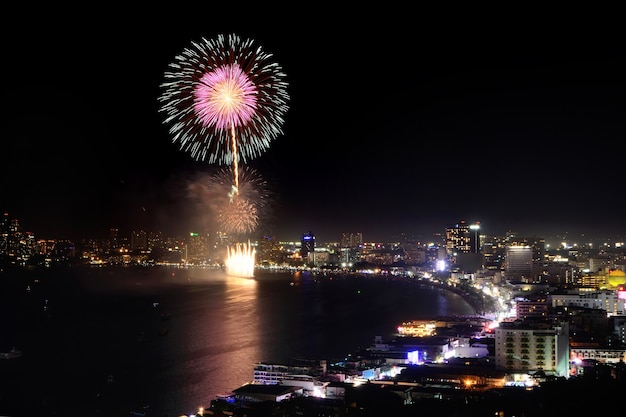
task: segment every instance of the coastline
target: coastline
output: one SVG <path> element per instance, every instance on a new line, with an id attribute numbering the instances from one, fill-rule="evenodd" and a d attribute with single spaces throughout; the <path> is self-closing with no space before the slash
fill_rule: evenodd
<path id="1" fill-rule="evenodd" d="M 5 383 L 6 392 L 16 392 L 16 397 L 0 399 L 0 405 L 16 410 L 23 404 L 32 405 L 31 411 L 74 411 L 80 407 L 112 411 L 130 405 L 134 409 L 145 404 L 173 415 L 214 399 L 218 395 L 236 388 L 253 377 L 253 364 L 260 361 L 279 363 L 286 357 L 339 357 L 371 344 L 375 336 L 393 332 L 393 326 L 421 315 L 451 312 L 471 315 L 472 308 L 465 297 L 454 300 L 454 304 L 439 304 L 439 300 L 447 299 L 446 291 L 427 291 L 427 287 L 449 289 L 444 285 L 402 276 L 347 274 L 282 273 L 267 275 L 261 273 L 254 279 L 230 278 L 220 271 L 188 270 L 176 267 L 80 267 L 0 274 L 12 282 L 13 294 L 2 292 L 3 309 L 13 340 L 5 340 L 24 352 L 24 358 L 2 362 L 9 378 Z M 167 321 L 168 333 L 163 335 L 156 333 L 164 324 L 152 305 L 156 300 L 171 315 Z M 84 400 L 80 406 L 67 396 L 68 390 L 80 393 Z M 69 376 L 60 363 L 74 365 Z M 168 392 L 168 397 L 156 397 L 153 392 Z M 32 388 L 32 375 L 37 375 L 37 386 Z M 145 338 L 138 342 L 138 332 L 144 332 Z M 48 312 L 44 310 L 46 298 L 50 300 Z M 40 340 L 55 340 L 52 344 L 41 344 Z M 424 291 L 430 296 L 417 299 Z"/>

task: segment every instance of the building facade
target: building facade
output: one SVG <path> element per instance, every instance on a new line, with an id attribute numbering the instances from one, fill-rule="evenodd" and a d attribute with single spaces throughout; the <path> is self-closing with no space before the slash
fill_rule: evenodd
<path id="1" fill-rule="evenodd" d="M 495 329 L 495 359 L 496 369 L 512 372 L 526 373 L 541 370 L 556 376 L 567 377 L 569 373 L 570 352 L 569 347 L 569 326 L 568 322 L 562 322 L 555 326 L 551 325 L 534 323 L 527 323 L 520 321 L 501 323 L 499 327 Z"/>

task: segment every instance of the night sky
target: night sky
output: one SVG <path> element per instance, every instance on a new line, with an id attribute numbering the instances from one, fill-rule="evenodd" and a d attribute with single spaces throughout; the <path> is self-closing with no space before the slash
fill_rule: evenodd
<path id="1" fill-rule="evenodd" d="M 173 143 L 158 108 L 164 72 L 175 57 L 194 41 L 230 33 L 255 40 L 285 71 L 290 99 L 282 132 L 266 152 L 246 164 L 267 180 L 268 206 L 262 222 L 263 230 L 281 240 L 297 240 L 311 230 L 319 241 L 339 241 L 342 232 L 362 232 L 365 240 L 394 240 L 402 233 L 426 240 L 458 221 L 481 222 L 484 234 L 503 235 L 508 229 L 527 236 L 624 236 L 626 229 L 623 200 L 626 126 L 625 51 L 623 39 L 609 21 L 595 21 L 593 27 L 581 20 L 500 16 L 495 19 L 413 13 L 398 9 L 350 15 L 321 10 L 277 13 L 270 4 L 255 12 L 234 4 L 235 10 L 197 10 L 173 5 L 171 10 L 145 11 L 120 9 L 83 11 L 58 8 L 3 17 L 3 105 L 1 130 L 0 208 L 39 238 L 105 237 L 112 226 L 124 233 L 137 229 L 183 235 L 202 229 L 207 213 L 189 191 L 219 166 L 195 160 Z"/>

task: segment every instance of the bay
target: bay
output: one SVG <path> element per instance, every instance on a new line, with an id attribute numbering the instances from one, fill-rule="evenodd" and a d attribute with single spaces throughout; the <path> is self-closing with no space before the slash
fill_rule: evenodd
<path id="1" fill-rule="evenodd" d="M 217 269 L 164 267 L 77 268 L 21 272 L 5 271 L 0 274 L 5 290 L 0 297 L 0 350 L 14 346 L 24 352 L 23 358 L 0 361 L 0 415 L 31 415 L 35 412 L 72 416 L 128 415 L 129 410 L 150 410 L 151 415 L 175 416 L 196 412 L 199 406 L 208 407 L 212 399 L 252 380 L 255 363 L 286 363 L 295 358 L 338 360 L 360 347 L 371 346 L 376 335 L 391 339 L 401 321 L 449 315 L 471 315 L 475 312 L 461 295 L 403 277 L 366 275 L 257 270 L 253 278 L 232 277 Z"/>

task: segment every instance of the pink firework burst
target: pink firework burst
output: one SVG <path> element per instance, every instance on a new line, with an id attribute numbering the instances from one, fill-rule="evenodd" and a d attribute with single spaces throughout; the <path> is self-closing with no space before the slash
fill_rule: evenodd
<path id="1" fill-rule="evenodd" d="M 259 156 L 282 131 L 283 118 L 288 108 L 287 82 L 281 67 L 272 60 L 272 55 L 265 52 L 250 39 L 244 40 L 233 34 L 226 36 L 221 34 L 215 39 L 195 42 L 178 55 L 165 73 L 165 80 L 162 84 L 163 92 L 159 98 L 160 108 L 174 143 L 178 143 L 182 150 L 189 152 L 195 159 L 221 164 L 237 164 L 239 159 L 245 162 Z"/>
<path id="2" fill-rule="evenodd" d="M 194 91 L 194 109 L 198 117 L 205 127 L 215 127 L 215 129 L 228 129 L 232 127 L 244 126 L 253 118 L 256 108 L 256 101 L 257 88 L 237 64 L 221 66 L 214 71 L 205 73 Z"/>

